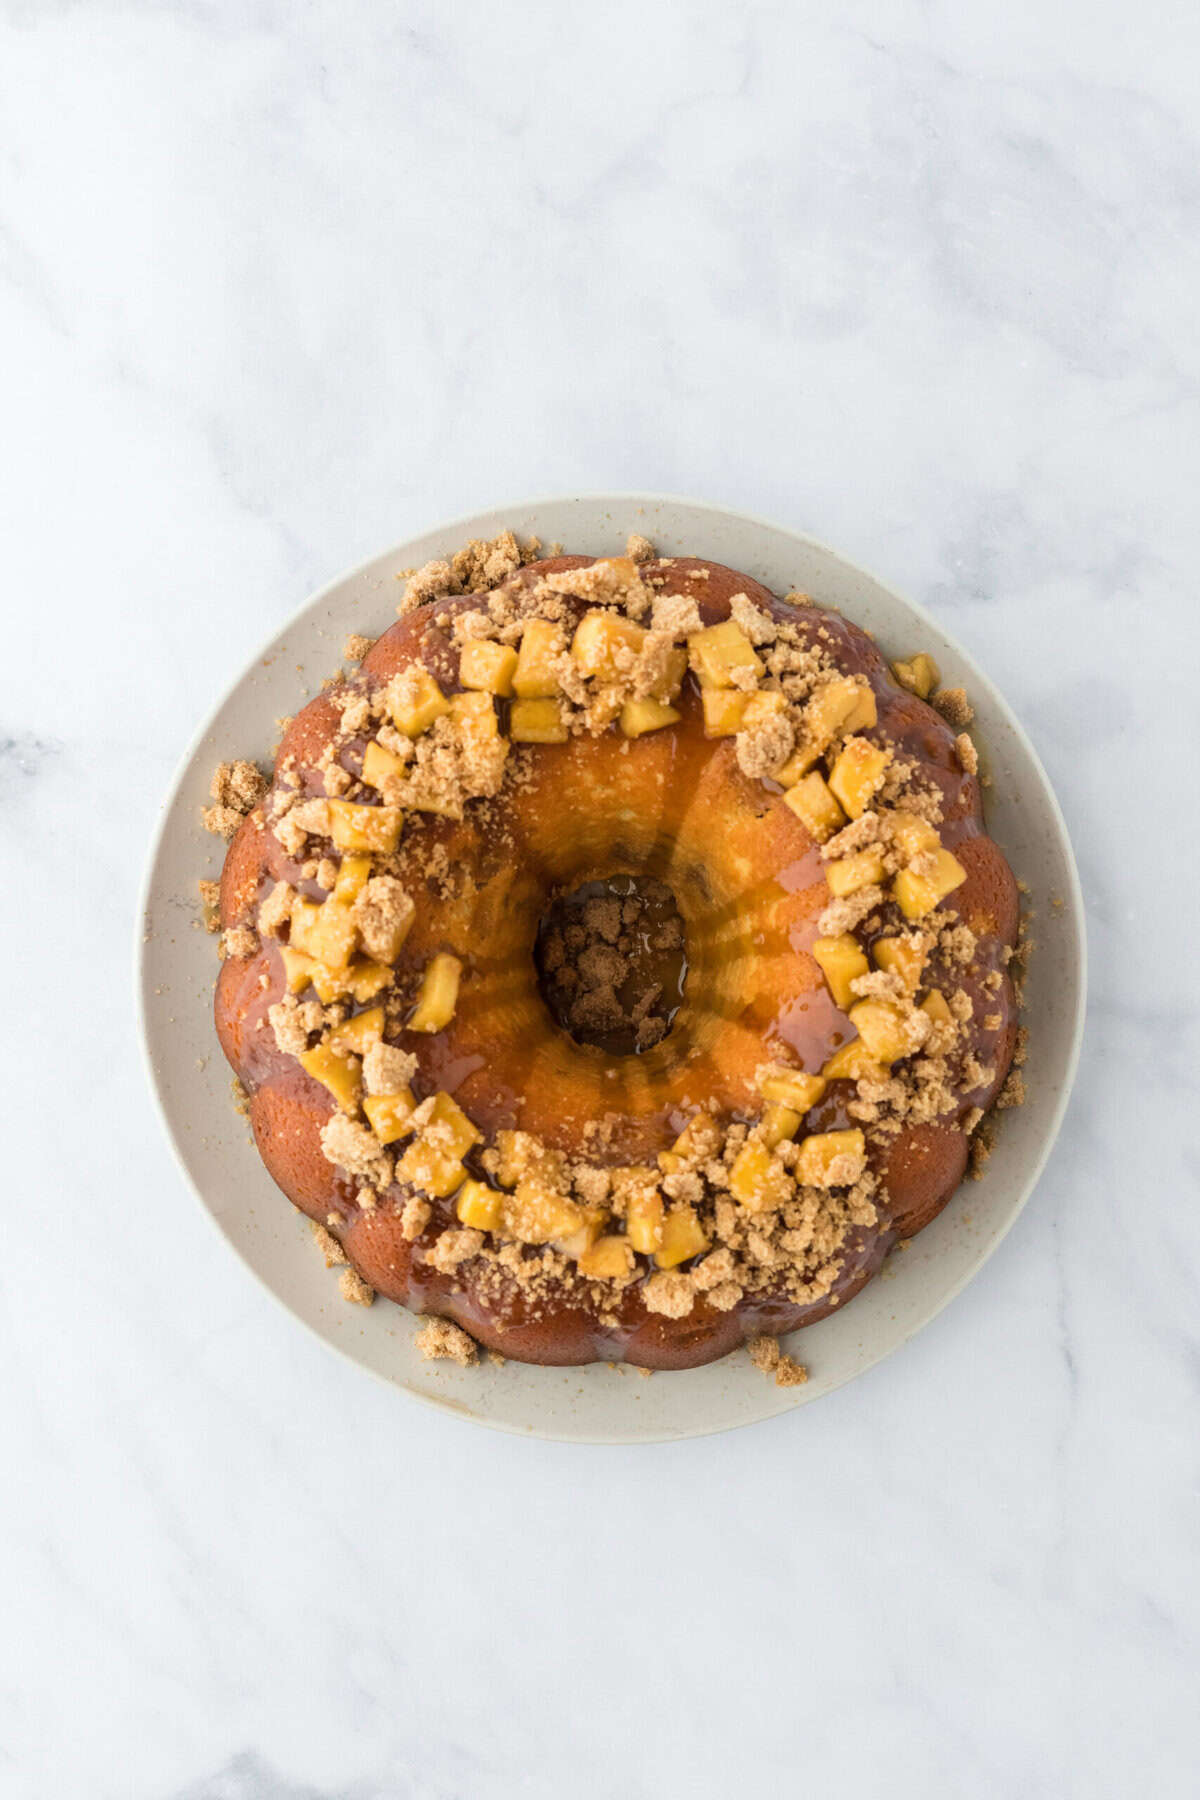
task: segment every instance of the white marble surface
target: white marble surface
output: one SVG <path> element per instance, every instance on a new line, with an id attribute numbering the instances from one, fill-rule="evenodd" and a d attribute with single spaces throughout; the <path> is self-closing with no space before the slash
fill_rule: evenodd
<path id="1" fill-rule="evenodd" d="M 6 359 L 0 526 L 6 596 L 0 796 L 5 833 L 9 1247 L 0 1279 L 7 1460 L 0 1496 L 0 1791 L 93 1800 L 596 1800 L 736 1792 L 1079 1797 L 1196 1791 L 1198 1294 L 1194 789 L 1200 402 L 1200 17 L 1188 0 L 997 8 L 975 0 L 744 7 L 285 0 L 9 0 L 0 6 L 0 326 Z M 1029 1212 L 972 1288 L 908 1349 L 829 1401 L 733 1438 L 633 1451 L 591 1451 L 496 1438 L 411 1405 L 311 1342 L 249 1282 L 186 1194 L 149 1107 L 136 1047 L 129 967 L 137 884 L 160 799 L 189 735 L 229 676 L 318 581 L 438 518 L 520 493 L 645 486 L 727 501 L 812 530 L 939 611 L 994 674 L 1034 734 L 1069 815 L 1089 901 L 1094 993 L 1083 1071 L 1061 1143 Z"/>

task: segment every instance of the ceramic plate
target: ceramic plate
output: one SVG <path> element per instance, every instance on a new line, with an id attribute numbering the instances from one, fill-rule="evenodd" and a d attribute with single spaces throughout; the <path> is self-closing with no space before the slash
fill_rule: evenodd
<path id="1" fill-rule="evenodd" d="M 150 1075 L 174 1149 L 201 1202 L 230 1244 L 276 1298 L 328 1344 L 418 1398 L 494 1428 L 566 1440 L 625 1443 L 684 1438 L 739 1426 L 805 1405 L 852 1379 L 908 1340 L 964 1287 L 1009 1230 L 1032 1190 L 1059 1129 L 1076 1063 L 1084 1008 L 1085 958 L 1080 889 L 1063 818 L 1038 757 L 1003 698 L 933 618 L 814 540 L 738 512 L 662 496 L 615 494 L 519 503 L 456 521 L 398 546 L 326 588 L 243 671 L 195 740 L 167 802 L 147 874 L 139 943 L 141 1014 Z M 331 670 L 338 650 L 351 631 L 374 638 L 394 620 L 400 572 L 507 527 L 577 553 L 614 554 L 633 529 L 648 535 L 662 554 L 687 553 L 729 564 L 779 591 L 801 588 L 871 631 L 889 656 L 931 650 L 948 685 L 965 685 L 976 712 L 975 737 L 993 784 L 986 796 L 989 829 L 1031 890 L 1039 921 L 1025 1018 L 1031 1034 L 1027 1104 L 1005 1115 L 982 1181 L 972 1184 L 842 1312 L 794 1336 L 788 1347 L 808 1364 L 811 1379 L 803 1388 L 779 1390 L 740 1353 L 698 1370 L 641 1377 L 602 1364 L 567 1370 L 509 1364 L 468 1369 L 423 1361 L 413 1346 L 416 1320 L 384 1300 L 367 1310 L 343 1303 L 302 1218 L 273 1186 L 231 1101 L 231 1074 L 215 1041 L 211 1016 L 216 941 L 196 928 L 198 878 L 218 875 L 224 846 L 200 825 L 212 771 L 219 760 L 246 756 L 269 768 L 276 717 L 293 713 Z"/>

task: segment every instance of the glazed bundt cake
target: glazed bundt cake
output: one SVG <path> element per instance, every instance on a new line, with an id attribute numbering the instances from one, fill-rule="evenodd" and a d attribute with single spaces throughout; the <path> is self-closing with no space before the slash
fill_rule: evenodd
<path id="1" fill-rule="evenodd" d="M 215 1002 L 219 1039 L 248 1096 L 254 1136 L 270 1174 L 348 1267 L 354 1288 L 447 1320 L 504 1357 L 558 1365 L 624 1359 L 648 1368 L 686 1368 L 821 1318 L 859 1292 L 892 1245 L 928 1225 L 962 1180 L 973 1132 L 1006 1080 L 1017 1032 L 1009 964 L 1019 924 L 1015 880 L 983 826 L 974 746 L 925 700 L 935 676 L 924 657 L 891 670 L 869 636 L 839 615 L 707 560 L 661 557 L 636 539 L 623 557 L 530 559 L 507 533 L 413 576 L 397 623 L 285 729 L 269 788 L 247 764 L 224 766 L 211 823 L 232 835 L 219 890 L 223 959 Z"/>

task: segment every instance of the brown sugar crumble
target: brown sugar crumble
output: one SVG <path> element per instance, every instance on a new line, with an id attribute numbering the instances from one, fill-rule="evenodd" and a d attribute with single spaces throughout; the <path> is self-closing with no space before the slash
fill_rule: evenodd
<path id="1" fill-rule="evenodd" d="M 940 690 L 933 695 L 930 702 L 946 721 L 952 726 L 963 728 L 971 724 L 975 714 L 968 700 L 965 689 L 960 686 Z"/>
<path id="2" fill-rule="evenodd" d="M 268 785 L 266 778 L 255 765 L 244 759 L 220 763 L 213 775 L 210 792 L 214 804 L 201 812 L 205 828 L 215 835 L 229 839 L 266 793 Z"/>
<path id="3" fill-rule="evenodd" d="M 594 1042 L 621 1054 L 627 1047 L 643 1052 L 663 1040 L 679 1003 L 684 929 L 669 888 L 655 879 L 624 883 L 610 882 L 605 892 L 581 890 L 551 906 L 538 946 L 539 967 L 552 1012 L 576 1040 Z"/>
<path id="4" fill-rule="evenodd" d="M 342 1246 L 323 1225 L 313 1220 L 310 1224 L 311 1233 L 315 1244 L 322 1255 L 327 1269 L 346 1264 L 348 1260 Z"/>
<path id="5" fill-rule="evenodd" d="M 783 1388 L 804 1385 L 809 1379 L 808 1368 L 782 1351 L 777 1339 L 768 1335 L 760 1335 L 750 1340 L 747 1345 L 748 1354 L 753 1365 L 762 1372 L 772 1376 L 776 1385 Z"/>
<path id="6" fill-rule="evenodd" d="M 807 1366 L 799 1362 L 786 1353 L 781 1353 L 780 1359 L 775 1371 L 775 1385 L 785 1388 L 804 1385 L 808 1382 L 809 1374 Z"/>
<path id="7" fill-rule="evenodd" d="M 220 885 L 217 881 L 202 878 L 198 884 L 205 930 L 214 936 L 222 931 L 219 917 Z"/>
<path id="8" fill-rule="evenodd" d="M 1027 1097 L 1024 1079 L 1019 1070 L 1014 1068 L 1007 1077 L 994 1104 L 997 1111 L 1013 1108 L 1024 1104 Z"/>
<path id="9" fill-rule="evenodd" d="M 415 1345 L 426 1360 L 448 1360 L 464 1367 L 473 1366 L 478 1360 L 478 1347 L 474 1340 L 460 1327 L 448 1320 L 436 1317 L 427 1319 L 415 1336 Z"/>
<path id="10" fill-rule="evenodd" d="M 338 1279 L 338 1288 L 343 1299 L 348 1303 L 365 1307 L 371 1306 L 375 1298 L 375 1290 L 350 1267 L 343 1269 Z"/>

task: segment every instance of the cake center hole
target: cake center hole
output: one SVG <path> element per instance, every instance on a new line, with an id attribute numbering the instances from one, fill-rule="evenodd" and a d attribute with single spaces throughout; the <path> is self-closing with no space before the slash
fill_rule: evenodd
<path id="1" fill-rule="evenodd" d="M 660 1042 L 669 1032 L 681 1004 L 687 969 L 684 923 L 670 888 L 650 876 L 618 873 L 554 895 L 540 923 L 533 953 L 542 994 L 555 1022 L 579 1043 L 595 1045 L 614 1057 L 641 1054 Z"/>

